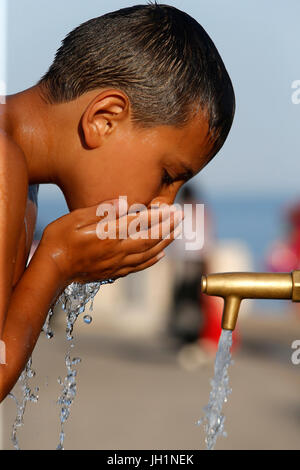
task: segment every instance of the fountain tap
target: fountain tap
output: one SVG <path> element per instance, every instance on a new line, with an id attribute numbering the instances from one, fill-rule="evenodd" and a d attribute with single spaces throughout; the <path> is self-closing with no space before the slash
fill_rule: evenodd
<path id="1" fill-rule="evenodd" d="M 224 300 L 224 306 L 222 320 L 222 328 L 226 330 L 234 330 L 236 325 L 241 301 L 244 299 L 258 298 L 263 299 L 289 299 L 295 302 L 300 302 L 300 270 L 289 273 L 252 273 L 248 272 L 218 273 L 201 276 L 201 289 L 204 294 L 222 297 Z"/>

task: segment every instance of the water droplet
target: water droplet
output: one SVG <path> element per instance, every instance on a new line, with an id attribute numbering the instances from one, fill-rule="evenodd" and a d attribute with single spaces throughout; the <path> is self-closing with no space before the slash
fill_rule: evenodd
<path id="1" fill-rule="evenodd" d="M 85 315 L 84 317 L 84 321 L 86 324 L 90 324 L 92 321 L 92 317 L 89 315 Z"/>
<path id="2" fill-rule="evenodd" d="M 81 358 L 73 358 L 72 363 L 72 365 L 76 365 L 80 363 L 81 362 Z"/>

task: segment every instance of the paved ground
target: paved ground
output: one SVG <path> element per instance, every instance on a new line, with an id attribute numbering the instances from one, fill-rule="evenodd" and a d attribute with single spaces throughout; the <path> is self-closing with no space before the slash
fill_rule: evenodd
<path id="1" fill-rule="evenodd" d="M 89 326 L 84 325 L 79 328 L 77 345 L 73 355 L 82 357 L 83 361 L 78 368 L 78 395 L 66 428 L 65 449 L 204 449 L 204 437 L 202 431 L 195 423 L 200 416 L 202 407 L 207 403 L 209 392 L 209 380 L 212 376 L 213 360 L 209 361 L 192 370 L 183 369 L 178 363 L 176 354 L 165 341 L 137 340 L 101 334 Z M 234 355 L 235 364 L 230 368 L 230 380 L 233 391 L 229 401 L 225 407 L 227 438 L 219 438 L 216 449 L 300 449 L 300 366 L 293 366 L 291 362 L 291 342 L 295 339 L 300 339 L 300 322 L 290 319 L 285 321 L 265 319 L 264 321 L 247 318 L 241 326 L 243 341 L 241 350 Z M 40 386 L 40 399 L 38 404 L 31 404 L 27 409 L 24 426 L 19 434 L 21 449 L 54 449 L 58 443 L 59 429 L 58 411 L 55 402 L 60 390 L 55 378 L 64 373 L 63 358 L 66 347 L 62 332 L 51 342 L 42 337 L 34 354 L 34 365 L 37 372 L 37 382 Z M 14 414 L 13 400 L 7 399 L 2 407 L 3 448 L 8 449 L 12 447 L 8 438 Z"/>

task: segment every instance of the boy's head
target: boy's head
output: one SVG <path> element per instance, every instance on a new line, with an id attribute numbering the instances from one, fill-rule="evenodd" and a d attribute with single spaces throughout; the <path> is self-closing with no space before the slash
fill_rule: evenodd
<path id="1" fill-rule="evenodd" d="M 70 188 L 65 187 L 70 207 L 96 203 L 102 198 L 126 195 L 131 202 L 149 203 L 156 196 L 172 202 L 178 190 L 187 179 L 202 169 L 211 158 L 219 151 L 226 139 L 232 124 L 235 108 L 235 100 L 232 84 L 219 53 L 204 29 L 189 15 L 171 6 L 152 3 L 123 9 L 90 20 L 73 30 L 64 40 L 49 70 L 38 83 L 48 104 L 54 107 L 72 104 L 72 110 L 77 102 L 81 104 L 81 118 L 78 124 L 78 142 L 81 146 L 81 155 L 76 162 L 77 171 L 76 184 L 90 184 L 81 197 L 73 183 L 73 196 Z"/>

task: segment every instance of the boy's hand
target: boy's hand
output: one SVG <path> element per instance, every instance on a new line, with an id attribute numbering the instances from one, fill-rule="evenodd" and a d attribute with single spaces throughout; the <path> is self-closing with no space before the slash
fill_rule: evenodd
<path id="1" fill-rule="evenodd" d="M 164 255 L 163 251 L 181 232 L 182 211 L 174 211 L 174 207 L 168 206 L 163 209 L 147 209 L 138 214 L 127 214 L 127 210 L 119 206 L 119 200 L 105 202 L 96 206 L 76 210 L 54 221 L 46 227 L 39 247 L 50 256 L 57 268 L 62 281 L 67 285 L 73 282 L 92 282 L 109 279 L 116 279 L 147 268 L 159 261 Z M 107 222 L 107 218 L 99 216 L 99 207 L 105 204 L 114 204 L 117 216 L 112 225 L 116 230 L 116 238 L 99 239 L 98 235 L 101 220 L 107 231 L 111 222 Z M 128 226 L 137 218 L 147 229 L 141 230 L 140 234 L 147 238 L 128 237 L 120 240 L 120 234 L 127 233 Z M 151 238 L 151 229 L 154 234 L 155 238 Z"/>

